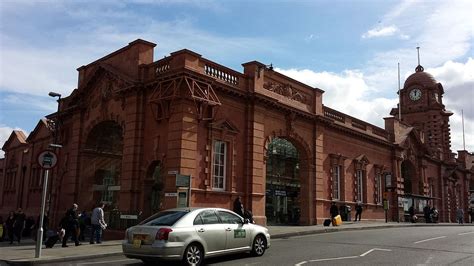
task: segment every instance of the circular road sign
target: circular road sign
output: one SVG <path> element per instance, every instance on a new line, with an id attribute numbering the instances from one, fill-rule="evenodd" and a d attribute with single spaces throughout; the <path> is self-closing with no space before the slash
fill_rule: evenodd
<path id="1" fill-rule="evenodd" d="M 41 152 L 38 156 L 38 160 L 37 161 L 42 168 L 45 169 L 51 169 L 55 167 L 57 163 L 57 156 L 54 152 L 46 150 L 46 151 Z"/>

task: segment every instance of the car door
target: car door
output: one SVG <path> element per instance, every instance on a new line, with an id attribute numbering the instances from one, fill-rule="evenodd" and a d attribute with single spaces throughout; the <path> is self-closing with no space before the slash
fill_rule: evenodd
<path id="1" fill-rule="evenodd" d="M 242 218 L 235 214 L 227 211 L 219 210 L 217 213 L 224 227 L 226 234 L 226 250 L 232 249 L 236 250 L 241 249 L 246 249 L 250 248 L 250 239 L 249 224 L 243 224 Z"/>
<path id="2" fill-rule="evenodd" d="M 209 254 L 217 253 L 225 249 L 226 241 L 224 225 L 220 223 L 219 219 L 217 215 L 214 210 L 202 210 L 197 216 L 194 221 L 194 227 L 198 236 L 201 238 L 207 248 L 205 252 Z"/>

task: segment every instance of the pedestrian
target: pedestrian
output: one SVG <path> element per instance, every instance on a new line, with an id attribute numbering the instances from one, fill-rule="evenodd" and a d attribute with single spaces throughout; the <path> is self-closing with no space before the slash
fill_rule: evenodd
<path id="1" fill-rule="evenodd" d="M 424 216 L 426 224 L 427 223 L 431 223 L 430 212 L 431 214 L 431 209 L 428 203 L 423 209 Z"/>
<path id="2" fill-rule="evenodd" d="M 88 219 L 90 219 L 86 211 L 82 211 L 80 215 L 79 216 L 79 231 L 80 229 L 79 236 L 79 241 L 84 241 L 85 239 L 84 235 L 85 233 L 87 222 Z"/>
<path id="3" fill-rule="evenodd" d="M 468 210 L 470 210 L 469 215 L 470 213 L 471 223 L 473 223 L 474 221 L 474 207 L 472 207 Z"/>
<path id="4" fill-rule="evenodd" d="M 437 223 L 438 221 L 439 213 L 437 209 L 435 209 L 437 208 L 433 206 L 433 208 L 431 210 L 431 215 L 432 221 L 433 223 Z"/>
<path id="5" fill-rule="evenodd" d="M 338 215 L 339 215 L 339 211 L 337 207 L 335 202 L 332 202 L 331 205 L 330 210 L 330 214 L 332 219 Z"/>
<path id="6" fill-rule="evenodd" d="M 105 222 L 104 217 L 104 213 L 103 209 L 105 208 L 105 203 L 102 202 L 93 210 L 91 218 L 91 224 L 92 228 L 91 231 L 90 244 L 94 244 L 94 237 L 95 239 L 95 243 L 100 244 L 102 235 L 102 230 L 106 229 L 107 225 Z"/>
<path id="7" fill-rule="evenodd" d="M 79 226 L 77 213 L 78 205 L 74 203 L 72 208 L 68 209 L 61 223 L 62 226 L 65 230 L 65 234 L 62 241 L 62 247 L 68 247 L 67 245 L 67 241 L 69 237 L 75 242 L 75 246 L 78 246 L 82 244 L 80 242 L 79 244 L 78 235 Z"/>
<path id="8" fill-rule="evenodd" d="M 410 220 L 412 223 L 416 223 L 417 220 L 417 216 L 415 215 L 415 211 L 413 206 L 410 206 L 409 210 Z"/>
<path id="9" fill-rule="evenodd" d="M 239 195 L 235 200 L 233 206 L 233 211 L 243 217 L 244 217 L 244 209 L 243 205 L 241 201 L 241 196 Z"/>
<path id="10" fill-rule="evenodd" d="M 0 242 L 3 242 L 5 230 L 5 224 L 3 220 L 3 218 L 4 217 L 0 216 Z"/>
<path id="11" fill-rule="evenodd" d="M 26 216 L 24 212 L 23 214 L 22 208 L 18 208 L 16 213 L 15 216 L 15 221 L 13 226 L 13 230 L 16 237 L 17 237 L 18 243 L 19 244 L 20 244 L 22 235 L 25 228 L 26 220 Z"/>
<path id="12" fill-rule="evenodd" d="M 358 221 L 361 221 L 361 215 L 363 210 L 362 206 L 362 202 L 360 201 L 358 201 L 355 208 L 356 212 L 354 221 L 357 221 L 358 218 Z"/>
<path id="13" fill-rule="evenodd" d="M 6 227 L 7 235 L 11 245 L 12 243 L 13 245 L 14 233 L 15 214 L 15 213 L 12 211 L 11 211 L 10 212 L 5 223 Z"/>
<path id="14" fill-rule="evenodd" d="M 46 233 L 49 229 L 49 221 L 48 214 L 46 211 L 43 216 L 43 241 L 47 238 Z M 35 224 L 32 228 L 32 229 L 36 229 L 36 231 L 32 231 L 34 232 L 34 235 L 32 236 L 35 241 L 37 240 L 37 231 L 40 227 L 40 219 L 41 215 L 38 215 L 38 217 Z"/>
<path id="15" fill-rule="evenodd" d="M 464 211 L 460 206 L 457 210 L 456 214 L 457 216 L 457 220 L 459 224 L 463 224 L 464 216 Z"/>

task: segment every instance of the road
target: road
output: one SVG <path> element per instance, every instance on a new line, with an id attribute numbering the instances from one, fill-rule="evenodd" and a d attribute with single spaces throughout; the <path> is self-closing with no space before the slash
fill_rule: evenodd
<path id="1" fill-rule="evenodd" d="M 441 226 L 439 227 L 415 227 L 382 229 L 349 231 L 294 237 L 283 239 L 273 239 L 271 248 L 261 257 L 252 257 L 247 254 L 227 256 L 219 258 L 213 258 L 206 261 L 207 265 L 293 265 L 297 266 L 306 265 L 378 265 L 382 264 L 405 265 L 474 265 L 474 227 L 468 226 Z M 51 265 L 73 265 L 77 266 L 96 265 L 142 265 L 141 261 L 129 259 L 123 256 L 111 256 L 104 258 L 75 262 L 56 264 Z M 165 265 L 179 265 L 167 263 Z"/>

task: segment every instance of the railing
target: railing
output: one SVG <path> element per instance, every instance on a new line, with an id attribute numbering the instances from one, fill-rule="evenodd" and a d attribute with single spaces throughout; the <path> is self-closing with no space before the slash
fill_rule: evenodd
<path id="1" fill-rule="evenodd" d="M 324 110 L 324 116 L 328 117 L 337 121 L 344 123 L 345 121 L 345 115 L 332 109 L 325 107 Z"/>
<path id="2" fill-rule="evenodd" d="M 169 65 L 170 59 L 166 58 L 159 61 L 155 62 L 155 75 L 158 75 L 168 71 L 169 69 L 170 71 L 170 63 Z"/>
<path id="3" fill-rule="evenodd" d="M 361 129 L 365 131 L 367 128 L 367 124 L 362 121 L 357 120 L 353 118 L 352 119 L 352 123 L 351 123 L 353 127 Z"/>
<path id="4" fill-rule="evenodd" d="M 204 69 L 205 74 L 207 75 L 215 78 L 234 85 L 238 85 L 239 83 L 239 79 L 238 74 L 234 71 L 226 68 L 222 66 L 218 66 L 217 64 L 213 64 L 209 62 L 206 62 Z"/>
<path id="5" fill-rule="evenodd" d="M 372 129 L 372 133 L 379 136 L 386 138 L 387 138 L 388 134 L 386 133 L 388 132 L 383 129 L 376 127 L 373 126 Z"/>

